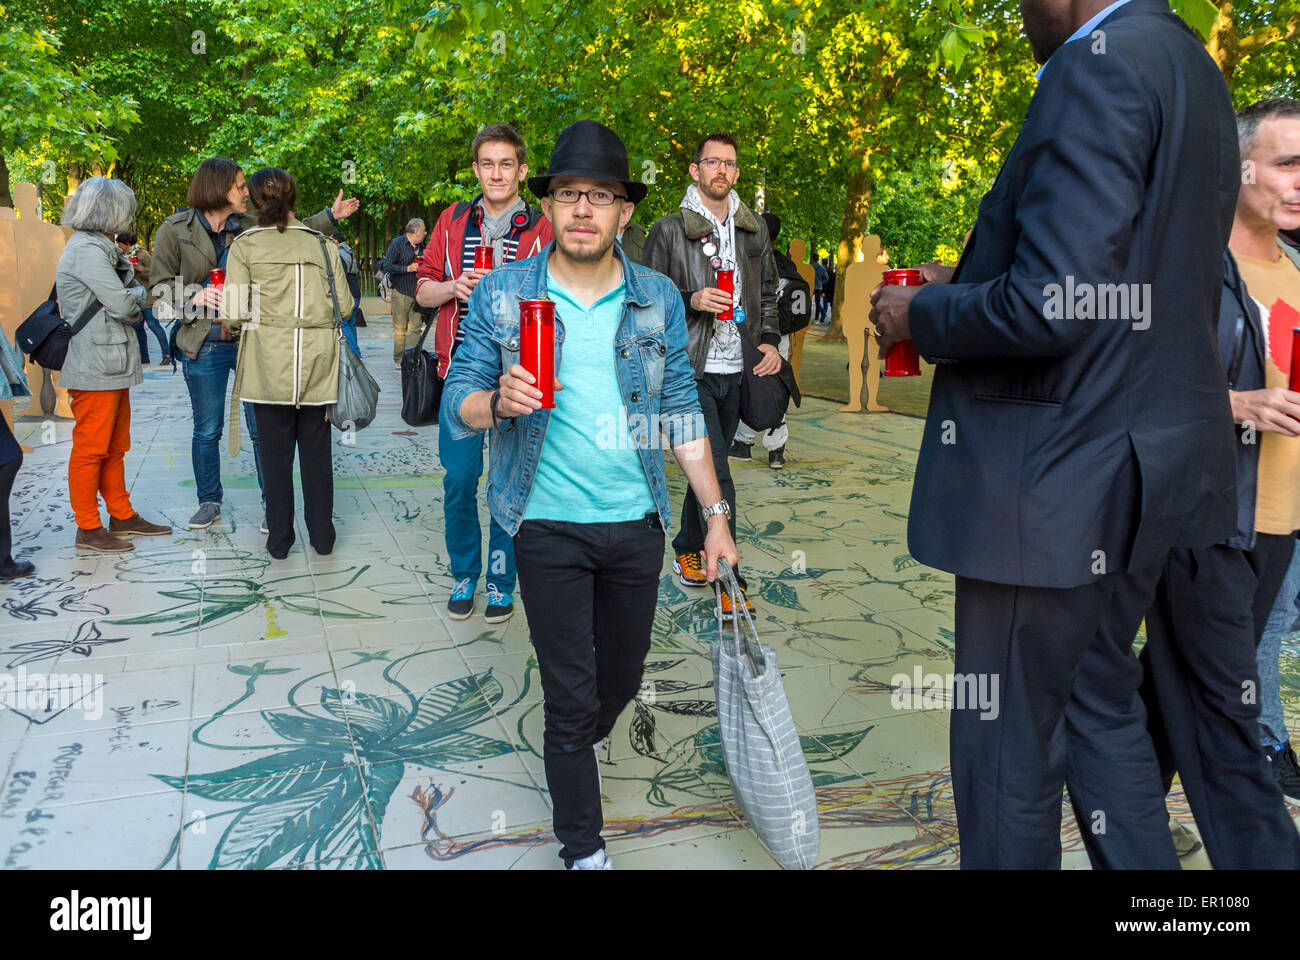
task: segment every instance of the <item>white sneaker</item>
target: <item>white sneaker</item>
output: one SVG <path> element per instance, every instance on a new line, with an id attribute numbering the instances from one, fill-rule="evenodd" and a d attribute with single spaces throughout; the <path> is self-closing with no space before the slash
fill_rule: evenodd
<path id="1" fill-rule="evenodd" d="M 575 870 L 612 870 L 612 861 L 602 848 L 589 856 L 575 861 L 569 868 Z"/>

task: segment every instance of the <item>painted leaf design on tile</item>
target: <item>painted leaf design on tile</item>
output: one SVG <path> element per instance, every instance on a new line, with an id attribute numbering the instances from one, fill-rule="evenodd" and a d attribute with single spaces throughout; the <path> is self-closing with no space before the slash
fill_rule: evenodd
<path id="1" fill-rule="evenodd" d="M 834 760 L 848 753 L 873 729 L 874 725 L 862 729 L 816 737 L 800 735 L 800 743 L 811 772 L 815 785 L 826 785 L 856 778 L 856 774 L 841 764 L 828 769 L 818 769 L 815 764 Z M 703 778 L 710 776 L 721 778 L 727 777 L 719 724 L 714 724 L 697 732 L 693 738 L 695 770 Z"/>
<path id="2" fill-rule="evenodd" d="M 701 799 L 716 802 L 716 796 L 691 769 L 677 764 L 661 767 L 652 779 L 647 794 L 647 799 L 654 807 L 671 808 L 680 806 L 680 798 L 682 794 L 693 796 Z"/>
<path id="3" fill-rule="evenodd" d="M 441 769 L 444 765 L 479 760 L 515 752 L 515 747 L 508 742 L 470 733 L 458 733 L 438 737 L 435 749 L 426 755 L 406 756 L 406 761 L 417 765 Z"/>
<path id="4" fill-rule="evenodd" d="M 374 820 L 373 831 L 367 818 L 359 818 L 358 830 L 364 836 L 372 836 L 373 840 L 368 845 L 378 850 L 379 838 L 374 832 L 382 829 L 383 818 L 391 797 L 405 775 L 405 763 L 391 763 L 371 764 L 367 766 L 365 774 L 365 797 Z"/>
<path id="5" fill-rule="evenodd" d="M 921 565 L 909 554 L 903 554 L 893 558 L 893 569 L 898 572 L 911 567 Z"/>
<path id="6" fill-rule="evenodd" d="M 347 790 L 339 803 L 335 807 L 332 822 L 317 834 L 311 835 L 303 847 L 304 857 L 317 861 L 335 860 L 341 864 L 348 862 L 342 859 L 366 853 L 374 848 L 365 813 L 366 798 L 365 791 L 358 786 L 355 790 Z M 358 776 L 354 768 L 348 772 L 350 777 Z M 372 868 L 379 868 L 377 863 Z"/>
<path id="7" fill-rule="evenodd" d="M 349 757 L 341 752 L 332 752 L 308 747 L 284 751 L 225 770 L 209 774 L 192 773 L 188 778 L 159 775 L 153 776 L 172 787 L 211 800 L 245 802 L 283 797 L 314 789 L 337 778 Z"/>
<path id="8" fill-rule="evenodd" d="M 182 602 L 160 611 L 139 616 L 107 620 L 108 623 L 127 625 L 151 625 L 176 624 L 171 629 L 160 631 L 154 635 L 167 636 L 176 635 L 234 620 L 255 609 L 262 613 L 268 603 L 306 615 L 357 619 L 378 617 L 321 595 L 349 587 L 369 569 L 369 564 L 318 574 L 294 574 L 271 580 L 261 581 L 243 577 L 215 577 L 200 584 L 190 582 L 182 589 L 157 591 L 158 595 Z"/>
<path id="9" fill-rule="evenodd" d="M 655 702 L 651 706 L 655 709 L 677 715 L 703 717 L 717 717 L 716 704 L 713 700 L 691 700 L 683 699 L 669 700 L 656 698 Z"/>
<path id="10" fill-rule="evenodd" d="M 355 736 L 369 743 L 379 743 L 394 735 L 404 727 L 410 716 L 410 711 L 394 700 L 362 693 L 354 693 L 342 700 L 342 709 Z M 331 690 L 322 692 L 322 702 L 328 694 L 338 697 L 338 692 Z"/>
<path id="11" fill-rule="evenodd" d="M 282 712 L 263 711 L 261 715 L 265 722 L 281 737 L 298 743 L 339 745 L 350 751 L 351 743 L 345 724 L 336 720 L 301 714 Z"/>
<path id="12" fill-rule="evenodd" d="M 3 653 L 19 655 L 8 661 L 6 668 L 11 669 L 30 663 L 54 659 L 66 652 L 89 658 L 95 648 L 107 644 L 123 643 L 129 638 L 123 637 L 104 637 L 98 625 L 92 620 L 81 623 L 72 639 L 38 640 L 22 642 L 15 644 Z"/>
<path id="13" fill-rule="evenodd" d="M 310 596 L 301 598 L 283 597 L 278 598 L 279 604 L 289 610 L 311 616 L 317 615 L 339 619 L 380 619 L 378 614 L 363 611 L 344 603 L 325 597 Z"/>
<path id="14" fill-rule="evenodd" d="M 797 572 L 789 566 L 774 575 L 773 579 L 805 582 L 810 580 L 819 579 L 829 573 L 834 572 L 840 568 L 807 568 Z"/>
<path id="15" fill-rule="evenodd" d="M 766 579 L 759 591 L 759 596 L 764 600 L 775 605 L 791 609 L 806 611 L 805 607 L 799 602 L 797 590 L 791 584 L 775 579 Z"/>
<path id="16" fill-rule="evenodd" d="M 694 736 L 694 746 L 702 770 L 720 775 L 725 775 L 725 769 L 720 734 L 720 728 L 718 724 L 713 724 L 698 731 Z"/>
<path id="17" fill-rule="evenodd" d="M 420 698 L 408 723 L 397 739 L 396 746 L 419 742 L 440 732 L 457 731 L 473 726 L 490 716 L 492 706 L 496 705 L 504 695 L 504 690 L 490 668 L 481 674 L 463 677 L 439 685 L 428 691 Z"/>
<path id="18" fill-rule="evenodd" d="M 319 702 L 321 707 L 340 722 L 346 723 L 347 717 L 342 705 L 340 692 L 333 688 L 322 686 Z"/>
<path id="19" fill-rule="evenodd" d="M 350 789 L 360 792 L 360 781 L 342 778 L 297 795 L 253 805 L 238 814 L 224 832 L 210 863 L 210 869 L 262 869 L 272 865 L 302 846 L 302 836 L 318 833 L 333 821 L 335 809 Z"/>
<path id="20" fill-rule="evenodd" d="M 284 862 L 347 869 L 379 869 L 378 835 L 387 806 L 409 763 L 444 770 L 453 765 L 513 753 L 516 748 L 509 742 L 471 733 L 466 729 L 492 717 L 492 707 L 505 692 L 489 670 L 439 685 L 421 697 L 387 698 L 349 689 L 345 698 L 337 688 L 321 687 L 320 706 L 327 716 L 309 714 L 289 696 L 293 711 L 263 711 L 259 714 L 275 734 L 295 745 L 226 770 L 183 777 L 154 775 L 169 786 L 208 800 L 245 803 L 218 842 L 209 867 L 260 868 Z M 260 663 L 247 668 L 248 688 L 240 700 L 251 696 L 258 676 L 269 671 Z M 384 672 L 388 681 L 396 683 L 389 672 L 401 661 L 393 661 Z M 308 677 L 292 689 L 297 690 L 315 677 Z M 176 841 L 161 867 L 172 859 Z"/>
<path id="21" fill-rule="evenodd" d="M 813 736 L 800 736 L 801 748 L 809 764 L 834 760 L 845 756 L 858 746 L 875 725 L 874 724 L 859 730 L 842 733 L 824 733 Z"/>
<path id="22" fill-rule="evenodd" d="M 250 666 L 239 664 L 227 665 L 226 669 L 230 672 L 244 676 L 253 676 L 277 674 L 283 674 L 292 672 L 297 668 L 267 668 L 265 665 L 267 661 L 261 661 Z"/>
<path id="23" fill-rule="evenodd" d="M 655 735 L 656 725 L 654 716 L 648 708 L 639 700 L 633 700 L 634 714 L 630 723 L 629 736 L 631 745 L 638 755 L 649 757 L 665 762 L 659 753 L 655 743 Z"/>
<path id="24" fill-rule="evenodd" d="M 671 680 L 652 680 L 653 687 L 657 695 L 668 693 L 680 693 L 713 688 L 712 680 L 702 683 L 696 683 L 687 681 Z"/>
<path id="25" fill-rule="evenodd" d="M 658 592 L 658 602 L 663 605 L 671 605 L 680 602 L 684 599 L 684 591 L 677 583 L 671 573 L 660 577 Z"/>
<path id="26" fill-rule="evenodd" d="M 644 666 L 643 671 L 647 673 L 651 673 L 660 672 L 672 669 L 685 662 L 684 658 L 675 660 L 647 662 Z"/>

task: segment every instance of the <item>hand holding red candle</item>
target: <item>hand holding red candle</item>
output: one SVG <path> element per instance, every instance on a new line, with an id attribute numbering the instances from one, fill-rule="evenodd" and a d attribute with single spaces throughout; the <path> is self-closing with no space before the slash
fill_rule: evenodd
<path id="1" fill-rule="evenodd" d="M 1291 360 L 1288 382 L 1288 389 L 1295 392 L 1300 384 L 1300 327 L 1293 328 L 1293 336 Z"/>
<path id="2" fill-rule="evenodd" d="M 716 286 L 727 295 L 729 300 L 734 296 L 734 269 L 717 269 L 716 274 Z M 717 313 L 717 319 L 722 320 L 734 320 L 734 308 L 729 304 L 728 308 Z"/>
<path id="3" fill-rule="evenodd" d="M 885 370 L 881 372 L 887 376 L 912 376 L 920 374 L 919 359 L 911 342 L 909 310 L 911 301 L 923 281 L 919 270 L 892 270 L 885 272 L 884 282 L 871 293 L 872 308 L 870 317 L 880 349 L 880 355 L 886 359 Z M 897 349 L 893 359 L 890 359 L 891 352 Z"/>
<path id="4" fill-rule="evenodd" d="M 535 384 L 535 378 L 521 364 L 515 364 L 498 379 L 500 391 L 496 413 L 497 419 L 505 419 L 530 414 L 541 408 L 542 391 Z M 563 390 L 563 384 L 557 379 L 553 379 L 553 394 Z"/>
<path id="5" fill-rule="evenodd" d="M 531 377 L 536 390 L 539 409 L 554 408 L 555 302 L 550 300 L 527 300 L 520 303 L 520 364 Z"/>

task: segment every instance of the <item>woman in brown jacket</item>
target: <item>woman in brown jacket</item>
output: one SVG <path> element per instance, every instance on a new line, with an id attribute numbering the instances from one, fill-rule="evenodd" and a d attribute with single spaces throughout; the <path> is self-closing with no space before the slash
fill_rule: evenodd
<path id="1" fill-rule="evenodd" d="M 293 459 L 297 445 L 306 524 L 312 546 L 318 554 L 329 555 L 334 545 L 331 437 L 325 408 L 336 401 L 341 340 L 330 289 L 331 275 L 342 316 L 351 314 L 353 303 L 336 246 L 292 216 L 296 195 L 295 178 L 280 168 L 269 168 L 256 172 L 247 182 L 259 225 L 240 234 L 231 244 L 226 267 L 226 289 L 221 308 L 223 322 L 229 329 L 241 329 L 234 390 L 240 401 L 251 404 L 260 437 L 268 529 L 267 550 L 275 560 L 285 558 L 294 541 Z M 232 409 L 232 447 L 237 443 L 238 418 Z"/>

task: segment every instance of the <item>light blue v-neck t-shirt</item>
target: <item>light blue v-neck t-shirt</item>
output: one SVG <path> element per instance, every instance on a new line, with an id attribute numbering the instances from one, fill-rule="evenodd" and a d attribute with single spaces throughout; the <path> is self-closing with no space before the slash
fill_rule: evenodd
<path id="1" fill-rule="evenodd" d="M 555 394 L 556 407 L 551 411 L 534 483 L 523 518 L 589 523 L 633 521 L 658 510 L 631 431 L 616 372 L 615 340 L 627 292 L 624 282 L 588 307 L 558 283 L 548 268 L 547 289 L 565 330 L 557 376 L 564 388 Z"/>

